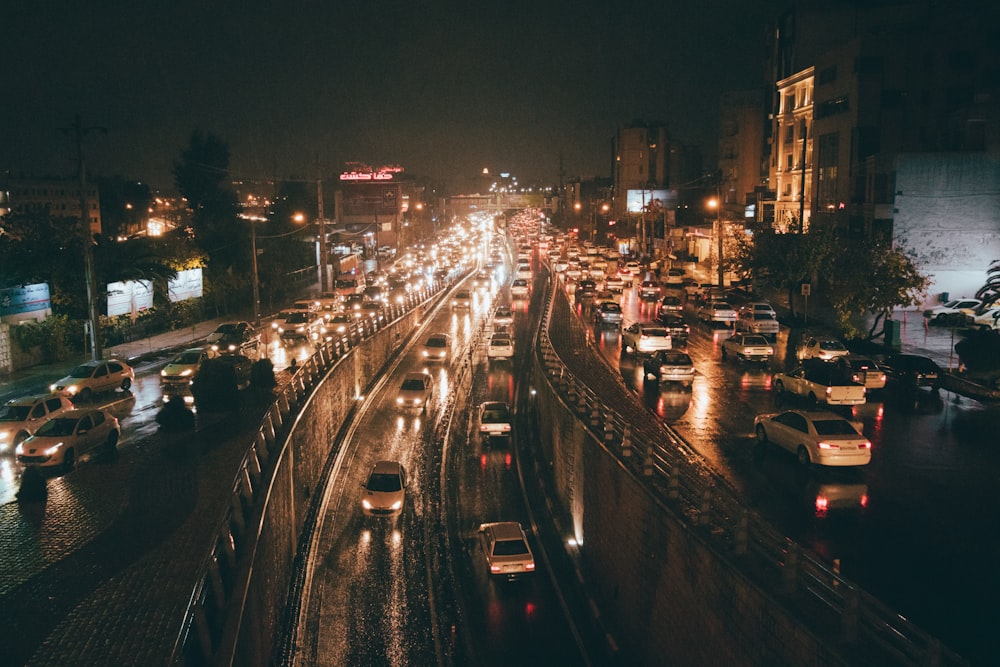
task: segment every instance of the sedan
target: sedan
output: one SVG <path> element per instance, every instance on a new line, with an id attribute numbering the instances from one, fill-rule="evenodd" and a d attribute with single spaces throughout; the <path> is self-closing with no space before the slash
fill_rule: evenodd
<path id="1" fill-rule="evenodd" d="M 882 367 L 885 371 L 889 382 L 903 388 L 930 387 L 935 390 L 939 389 L 941 385 L 941 370 L 933 360 L 925 356 L 913 354 L 891 354 L 882 363 Z"/>
<path id="2" fill-rule="evenodd" d="M 799 361 L 803 361 L 807 359 L 819 359 L 825 361 L 829 361 L 841 356 L 846 356 L 850 353 L 845 346 L 839 341 L 832 339 L 828 339 L 805 335 L 796 348 L 796 357 Z"/>
<path id="3" fill-rule="evenodd" d="M 668 350 L 673 348 L 671 335 L 666 328 L 658 324 L 644 323 L 634 323 L 623 330 L 621 344 L 622 353 L 645 354 L 651 354 L 659 350 Z"/>
<path id="4" fill-rule="evenodd" d="M 642 300 L 659 300 L 662 289 L 660 285 L 655 281 L 646 280 L 641 282 L 639 290 L 639 295 Z"/>
<path id="5" fill-rule="evenodd" d="M 871 442 L 860 433 L 851 422 L 831 412 L 822 411 L 789 410 L 779 413 L 757 415 L 755 419 L 755 430 L 757 442 L 761 446 L 773 444 L 794 454 L 802 465 L 815 464 L 827 466 L 856 466 L 867 465 L 871 459 Z"/>
<path id="6" fill-rule="evenodd" d="M 723 341 L 721 347 L 721 354 L 724 362 L 731 355 L 739 361 L 749 361 L 767 363 L 772 357 L 774 353 L 774 348 L 762 335 L 750 334 L 736 334 Z"/>
<path id="7" fill-rule="evenodd" d="M 497 359 L 511 359 L 514 355 L 514 344 L 512 339 L 507 334 L 495 333 L 491 338 L 487 350 L 487 357 L 492 360 Z"/>
<path id="8" fill-rule="evenodd" d="M 495 324 L 501 324 L 508 325 L 513 324 L 514 318 L 513 313 L 510 307 L 506 305 L 500 305 L 495 309 L 493 320 Z"/>
<path id="9" fill-rule="evenodd" d="M 416 407 L 425 412 L 433 394 L 433 381 L 430 375 L 425 373 L 406 373 L 399 389 L 396 401 L 398 406 L 405 408 Z"/>
<path id="10" fill-rule="evenodd" d="M 535 572 L 535 562 L 525 534 L 520 524 L 516 522 L 494 522 L 481 524 L 479 528 L 481 546 L 489 574 L 513 579 L 520 575 Z"/>
<path id="11" fill-rule="evenodd" d="M 421 350 L 421 357 L 427 361 L 438 361 L 447 362 L 449 357 L 451 346 L 450 336 L 442 333 L 437 333 L 429 336 L 426 340 Z"/>
<path id="12" fill-rule="evenodd" d="M 56 394 L 72 398 L 77 396 L 82 400 L 86 401 L 96 394 L 109 391 L 113 391 L 119 388 L 128 392 L 135 378 L 134 370 L 123 361 L 113 359 L 89 362 L 76 367 L 67 377 L 61 379 L 50 386 L 50 391 Z"/>
<path id="13" fill-rule="evenodd" d="M 671 337 L 673 344 L 682 346 L 686 346 L 690 333 L 690 327 L 680 315 L 668 312 L 665 312 L 660 314 L 657 320 L 667 330 Z"/>
<path id="14" fill-rule="evenodd" d="M 681 352 L 661 350 L 643 362 L 644 377 L 649 380 L 656 380 L 662 383 L 678 383 L 687 388 L 692 386 L 695 372 L 692 360 L 688 354 Z"/>
<path id="15" fill-rule="evenodd" d="M 460 290 L 454 293 L 451 303 L 452 309 L 470 309 L 472 304 L 472 299 L 471 292 L 467 290 Z"/>
<path id="16" fill-rule="evenodd" d="M 504 437 L 509 436 L 512 430 L 512 420 L 509 405 L 503 402 L 495 401 L 488 401 L 481 404 L 479 410 L 480 434 L 485 439 L 492 437 Z"/>
<path id="17" fill-rule="evenodd" d="M 100 450 L 110 454 L 116 450 L 120 434 L 119 421 L 103 409 L 74 409 L 65 412 L 46 422 L 32 435 L 17 446 L 16 453 L 18 462 L 26 466 L 47 467 L 62 467 L 67 470 L 73 470 L 77 461 Z"/>
<path id="18" fill-rule="evenodd" d="M 659 303 L 659 313 L 667 313 L 680 314 L 683 310 L 683 305 L 680 299 L 674 295 L 665 295 Z"/>
<path id="19" fill-rule="evenodd" d="M 196 374 L 204 361 L 218 356 L 217 352 L 208 347 L 188 348 L 167 364 L 160 372 L 160 385 L 166 389 L 185 389 L 189 388 Z"/>
<path id="20" fill-rule="evenodd" d="M 887 377 L 885 372 L 876 362 L 866 357 L 852 354 L 847 356 L 838 357 L 834 362 L 849 371 L 855 381 L 865 386 L 867 390 L 876 390 L 885 388 Z"/>
<path id="21" fill-rule="evenodd" d="M 364 514 L 368 516 L 395 516 L 401 513 L 405 500 L 405 470 L 399 462 L 391 461 L 378 461 L 373 467 L 366 482 L 362 485 L 363 489 L 361 504 Z"/>
<path id="22" fill-rule="evenodd" d="M 527 280 L 520 278 L 513 280 L 510 289 L 510 293 L 513 298 L 526 298 L 529 294 L 529 286 Z"/>
<path id="23" fill-rule="evenodd" d="M 43 394 L 8 400 L 0 409 L 0 454 L 12 454 L 16 446 L 35 432 L 49 419 L 73 409 L 73 405 L 67 397 L 50 394 Z"/>
<path id="24" fill-rule="evenodd" d="M 713 301 L 702 307 L 697 312 L 697 316 L 699 320 L 707 324 L 712 323 L 722 323 L 728 325 L 733 325 L 738 318 L 736 312 L 727 301 Z"/>
<path id="25" fill-rule="evenodd" d="M 618 303 L 611 301 L 602 301 L 594 310 L 594 323 L 595 327 L 607 327 L 620 328 L 623 320 L 623 312 L 621 307 Z"/>

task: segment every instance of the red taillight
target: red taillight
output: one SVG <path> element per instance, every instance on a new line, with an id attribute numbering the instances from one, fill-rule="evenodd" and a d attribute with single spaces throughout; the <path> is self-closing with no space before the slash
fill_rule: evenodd
<path id="1" fill-rule="evenodd" d="M 528 571 L 532 571 L 536 568 L 534 562 L 530 562 L 525 565 L 525 569 Z"/>
<path id="2" fill-rule="evenodd" d="M 491 564 L 490 569 L 492 573 L 500 573 L 502 570 L 500 566 L 496 565 L 492 565 Z"/>
<path id="3" fill-rule="evenodd" d="M 832 450 L 841 448 L 838 444 L 825 442 L 819 442 L 818 445 L 819 449 Z"/>
<path id="4" fill-rule="evenodd" d="M 817 496 L 815 503 L 815 507 L 817 512 L 822 513 L 827 511 L 828 507 L 828 499 L 822 496 Z"/>
<path id="5" fill-rule="evenodd" d="M 871 449 L 872 446 L 870 441 L 866 441 L 864 442 L 859 444 L 858 447 L 860 449 Z"/>
<path id="6" fill-rule="evenodd" d="M 862 508 L 867 507 L 868 502 L 868 498 L 867 494 L 862 494 L 859 500 L 859 503 Z"/>

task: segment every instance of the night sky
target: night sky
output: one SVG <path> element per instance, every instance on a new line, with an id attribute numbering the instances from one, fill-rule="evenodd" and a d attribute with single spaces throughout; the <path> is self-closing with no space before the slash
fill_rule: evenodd
<path id="1" fill-rule="evenodd" d="M 665 121 L 676 141 L 700 145 L 707 161 L 715 161 L 718 97 L 723 91 L 758 86 L 763 76 L 765 26 L 786 3 L 782 0 L 567 2 L 560 0 L 482 2 L 426 1 L 198 2 L 89 2 L 14 0 L 3 11 L 3 103 L 0 107 L 0 169 L 16 174 L 67 176 L 74 174 L 75 146 L 62 131 L 79 112 L 84 124 L 108 129 L 85 138 L 89 171 L 147 181 L 155 187 L 172 190 L 170 169 L 195 129 L 214 133 L 229 144 L 234 178 L 313 178 L 342 171 L 345 161 L 402 165 L 409 173 L 452 184 L 483 169 L 512 172 L 523 182 L 557 183 L 561 155 L 565 176 L 610 176 L 610 141 L 617 127 L 634 119 Z"/>

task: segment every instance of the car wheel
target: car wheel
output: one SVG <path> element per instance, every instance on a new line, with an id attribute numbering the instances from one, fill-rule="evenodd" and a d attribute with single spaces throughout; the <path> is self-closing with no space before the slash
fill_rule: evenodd
<path id="1" fill-rule="evenodd" d="M 808 400 L 811 405 L 814 406 L 818 404 L 818 400 L 815 394 L 811 392 L 810 393 L 808 397 Z"/>
<path id="2" fill-rule="evenodd" d="M 80 400 L 84 402 L 90 401 L 93 397 L 93 391 L 89 388 L 84 388 L 79 394 Z"/>
<path id="3" fill-rule="evenodd" d="M 106 453 L 109 455 L 113 455 L 117 450 L 118 438 L 118 434 L 116 431 L 112 431 L 108 436 L 106 443 Z"/>
<path id="4" fill-rule="evenodd" d="M 130 390 L 132 382 L 130 378 L 124 378 L 121 383 L 121 389 L 126 392 Z"/>
<path id="5" fill-rule="evenodd" d="M 758 424 L 756 428 L 756 440 L 759 445 L 763 445 L 768 443 L 768 440 L 765 428 L 762 424 Z"/>
<path id="6" fill-rule="evenodd" d="M 69 472 L 75 469 L 75 451 L 72 449 L 70 449 L 65 452 L 63 459 L 63 468 L 65 472 Z"/>
<path id="7" fill-rule="evenodd" d="M 797 450 L 797 459 L 799 464 L 803 466 L 808 466 L 811 462 L 810 457 L 808 451 L 805 447 L 800 445 Z"/>
<path id="8" fill-rule="evenodd" d="M 779 380 L 775 382 L 774 388 L 775 392 L 778 396 L 782 396 L 784 394 L 784 390 L 783 381 Z"/>

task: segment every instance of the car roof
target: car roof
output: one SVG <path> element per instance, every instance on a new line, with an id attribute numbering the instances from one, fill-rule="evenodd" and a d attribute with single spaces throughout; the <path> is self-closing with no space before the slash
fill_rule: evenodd
<path id="1" fill-rule="evenodd" d="M 50 398 L 63 398 L 55 394 L 49 393 L 37 394 L 11 399 L 5 402 L 4 405 L 16 406 L 31 405 L 43 400 Z"/>
<path id="2" fill-rule="evenodd" d="M 404 380 L 418 380 L 423 381 L 424 378 L 430 378 L 429 374 L 418 372 L 409 372 L 404 376 Z"/>
<path id="3" fill-rule="evenodd" d="M 491 522 L 483 525 L 483 529 L 492 531 L 494 537 L 498 540 L 503 540 L 524 539 L 525 535 L 519 523 L 517 522 Z"/>
<path id="4" fill-rule="evenodd" d="M 400 462 L 383 460 L 375 463 L 372 469 L 372 474 L 384 474 L 397 475 L 402 473 L 402 466 Z"/>

